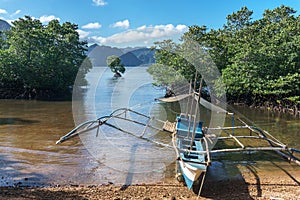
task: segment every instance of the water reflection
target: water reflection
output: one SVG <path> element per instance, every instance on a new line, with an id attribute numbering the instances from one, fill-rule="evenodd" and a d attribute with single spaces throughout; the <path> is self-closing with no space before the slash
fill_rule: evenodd
<path id="1" fill-rule="evenodd" d="M 101 173 L 111 174 L 110 179 L 115 183 L 127 184 L 129 183 L 155 182 L 164 178 L 164 172 L 168 164 L 174 161 L 174 152 L 172 148 L 168 149 L 164 149 L 148 142 L 134 137 L 107 126 L 101 126 L 97 135 L 97 130 L 80 136 L 82 143 L 96 160 L 105 166 Z M 76 99 L 82 99 L 82 101 L 75 102 L 73 106 L 75 122 L 78 124 L 85 120 L 95 119 L 95 118 L 108 115 L 117 108 L 131 108 L 144 114 L 164 118 L 163 110 L 156 108 L 160 106 L 154 99 L 164 95 L 164 91 L 153 87 L 151 78 L 146 71 L 147 68 L 128 68 L 124 77 L 117 79 L 112 77 L 111 71 L 106 68 L 99 68 L 95 67 L 87 77 L 87 79 L 90 84 L 88 89 L 85 94 L 79 93 L 74 95 Z M 143 132 L 144 127 L 124 121 L 113 119 L 108 122 L 134 134 L 139 135 Z M 163 141 L 170 143 L 171 141 L 169 136 L 158 132 L 148 130 L 144 133 L 145 137 L 168 138 Z M 127 117 L 147 124 L 148 119 L 130 113 Z M 94 75 L 98 74 L 101 76 Z"/>
<path id="2" fill-rule="evenodd" d="M 116 105 L 121 105 L 122 102 L 115 101 L 115 106 L 111 104 L 112 92 L 117 100 L 121 93 L 114 88 L 116 80 L 112 79 L 110 73 L 105 74 L 105 70 L 98 68 L 89 74 L 90 80 L 96 82 L 82 91 L 85 95 L 75 98 L 73 102 L 49 102 L 4 100 L 0 100 L 0 185 L 24 185 L 71 184 L 99 184 L 111 182 L 125 184 L 154 182 L 166 177 L 174 177 L 174 163 L 168 163 L 173 159 L 173 155 L 166 156 L 166 152 L 172 154 L 172 151 L 165 151 L 144 142 L 140 142 L 125 135 L 121 136 L 112 130 L 103 129 L 102 134 L 106 137 L 106 141 L 96 138 L 95 134 L 91 134 L 87 139 L 88 143 L 102 159 L 95 159 L 86 148 L 86 143 L 78 138 L 67 141 L 59 145 L 55 145 L 56 140 L 73 128 L 75 124 L 110 113 Z M 300 126 L 299 119 L 288 115 L 281 115 L 269 112 L 251 109 L 243 107 L 237 107 L 236 109 L 256 125 L 268 131 L 281 141 L 295 147 L 300 148 Z M 290 169 L 296 170 L 286 162 L 272 154 L 233 154 L 233 156 L 220 155 L 217 159 L 216 166 L 210 169 L 212 177 L 221 177 L 219 168 L 225 169 L 226 175 L 234 176 L 242 170 L 253 171 L 253 166 L 262 170 L 280 170 L 284 168 L 288 173 Z M 173 120 L 178 109 L 178 104 L 159 104 L 153 100 L 159 96 L 163 95 L 163 91 L 156 90 L 151 84 L 145 84 L 140 87 L 136 88 L 129 99 L 124 97 L 129 106 L 143 112 L 148 111 L 151 116 L 159 116 L 163 119 Z M 209 112 L 204 110 L 201 114 L 204 124 L 209 125 L 211 116 Z M 148 136 L 166 142 L 170 140 L 170 136 L 156 134 L 151 136 L 150 131 Z M 107 144 L 112 144 L 122 150 L 124 154 L 112 156 L 111 152 L 115 150 Z M 102 146 L 101 152 L 91 146 Z M 161 162 L 165 155 L 167 162 Z M 152 156 L 155 149 L 156 160 Z M 122 80 L 126 83 L 126 75 Z M 122 163 L 124 170 L 119 168 Z M 147 158 L 147 162 L 142 160 Z M 147 169 L 147 174 L 143 169 Z M 124 86 L 119 88 L 123 90 Z M 127 145 L 129 143 L 134 145 Z"/>
<path id="3" fill-rule="evenodd" d="M 87 152 L 81 145 L 80 140 L 76 139 L 60 146 L 55 145 L 55 141 L 63 134 L 72 128 L 74 125 L 72 117 L 71 102 L 50 102 L 28 101 L 1 100 L 0 107 L 0 153 L 1 157 L 0 164 L 0 168 L 1 180 L 0 185 L 22 185 L 67 183 L 76 179 L 84 181 L 85 178 L 78 176 L 78 172 L 85 169 L 90 168 L 81 163 L 90 163 L 93 167 L 93 161 L 86 158 Z"/>
<path id="4" fill-rule="evenodd" d="M 29 120 L 18 118 L 0 118 L 0 125 L 9 125 L 24 124 L 28 124 L 37 123 L 40 121 L 34 120 Z"/>

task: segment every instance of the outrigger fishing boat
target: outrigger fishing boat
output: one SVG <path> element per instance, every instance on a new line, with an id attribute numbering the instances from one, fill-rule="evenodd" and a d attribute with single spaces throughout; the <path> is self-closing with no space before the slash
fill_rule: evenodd
<path id="1" fill-rule="evenodd" d="M 219 153 L 248 152 L 269 151 L 273 151 L 292 162 L 300 165 L 300 160 L 293 154 L 300 153 L 299 149 L 290 148 L 266 131 L 254 126 L 249 125 L 234 113 L 212 104 L 201 97 L 201 92 L 196 92 L 196 88 L 192 89 L 190 83 L 189 96 L 183 95 L 179 97 L 174 97 L 172 100 L 164 98 L 159 100 L 169 102 L 185 98 L 190 98 L 187 104 L 185 113 L 181 113 L 177 115 L 175 124 L 176 124 L 173 136 L 173 145 L 175 149 L 177 157 L 177 179 L 182 181 L 182 176 L 189 190 L 194 186 L 199 189 L 199 194 L 201 193 L 207 169 L 212 163 L 211 157 Z M 199 108 L 200 104 L 213 112 L 220 113 L 231 120 L 231 126 L 203 127 L 203 122 L 199 120 L 200 116 Z M 226 144 L 226 142 L 234 145 L 223 147 L 219 144 Z M 201 79 L 200 86 L 198 91 L 202 90 L 203 79 Z M 196 87 L 196 80 L 194 84 Z"/>
<path id="2" fill-rule="evenodd" d="M 189 94 L 190 94 L 188 98 L 191 98 L 191 102 L 188 101 L 185 113 L 180 113 L 176 118 L 176 128 L 172 138 L 173 144 L 177 157 L 177 177 L 179 181 L 182 175 L 188 188 L 191 189 L 195 182 L 199 180 L 199 179 L 202 174 L 202 186 L 204 181 L 206 171 L 210 161 L 208 160 L 206 155 L 210 156 L 209 155 L 209 148 L 208 143 L 204 135 L 202 122 L 198 120 L 199 116 L 198 115 L 199 105 L 201 97 L 200 92 L 196 95 L 194 91 L 191 95 L 191 83 L 190 85 Z M 199 91 L 201 91 L 203 81 L 201 80 Z M 193 101 L 196 100 L 195 105 L 195 109 L 193 109 Z"/>
<path id="3" fill-rule="evenodd" d="M 114 111 L 108 115 L 84 122 L 76 127 L 68 133 L 60 138 L 56 143 L 58 144 L 71 138 L 90 131 L 96 129 L 98 134 L 100 126 L 108 126 L 124 133 L 157 145 L 169 148 L 174 148 L 176 153 L 177 171 L 177 176 L 178 180 L 184 179 L 189 190 L 194 186 L 200 186 L 199 193 L 200 195 L 203 186 L 207 169 L 212 164 L 212 156 L 219 153 L 238 152 L 244 152 L 273 151 L 277 153 L 290 161 L 300 165 L 300 161 L 295 154 L 300 153 L 300 150 L 289 147 L 278 140 L 266 131 L 254 126 L 249 125 L 240 117 L 238 117 L 236 113 L 230 112 L 222 108 L 215 105 L 201 97 L 202 81 L 198 90 L 190 85 L 188 93 L 168 98 L 161 98 L 160 101 L 165 102 L 171 102 L 184 100 L 188 99 L 185 112 L 177 113 L 176 119 L 172 122 L 161 120 L 127 108 L 121 108 Z M 205 127 L 201 120 L 199 109 L 200 105 L 208 109 L 213 113 L 220 113 L 227 116 L 231 121 L 231 126 L 213 126 Z M 172 135 L 172 145 L 167 144 L 162 142 L 145 137 L 146 129 L 164 132 Z M 110 122 L 114 119 L 123 120 L 143 127 L 142 133 L 137 133 L 133 130 L 127 131 Z M 141 122 L 134 119 L 130 118 L 130 113 L 145 118 L 147 122 Z M 232 145 L 218 145 L 219 143 L 226 144 L 226 142 Z M 156 125 L 153 125 L 154 120 Z"/>

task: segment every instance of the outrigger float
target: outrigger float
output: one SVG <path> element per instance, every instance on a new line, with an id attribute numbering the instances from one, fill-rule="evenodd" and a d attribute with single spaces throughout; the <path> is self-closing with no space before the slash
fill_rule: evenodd
<path id="1" fill-rule="evenodd" d="M 173 97 L 159 99 L 163 102 L 171 102 L 178 101 L 189 98 L 185 113 L 178 113 L 174 122 L 164 121 L 146 115 L 128 108 L 121 108 L 114 111 L 109 115 L 101 117 L 97 119 L 84 122 L 59 139 L 56 144 L 61 143 L 75 136 L 97 129 L 97 136 L 99 131 L 99 126 L 108 126 L 129 135 L 142 139 L 160 146 L 174 148 L 176 153 L 177 171 L 177 180 L 184 180 L 189 190 L 194 186 L 199 187 L 199 195 L 201 192 L 207 169 L 212 163 L 212 158 L 215 154 L 235 152 L 244 152 L 273 151 L 285 158 L 290 162 L 293 162 L 300 166 L 300 161 L 296 154 L 300 154 L 300 150 L 292 148 L 281 142 L 266 131 L 254 126 L 249 125 L 234 113 L 212 104 L 201 97 L 201 93 L 196 91 L 196 88 L 192 89 L 190 84 L 189 93 Z M 231 126 L 204 127 L 199 115 L 199 106 L 201 105 L 213 112 L 225 114 L 231 119 Z M 147 129 L 165 132 L 172 135 L 172 145 L 167 144 L 144 137 Z M 138 134 L 133 131 L 124 130 L 111 122 L 112 118 L 126 121 L 144 127 L 142 132 Z M 132 113 L 146 119 L 147 122 L 141 122 L 130 118 L 130 113 Z M 228 141 L 232 141 L 230 146 L 220 147 L 219 143 L 225 143 Z M 158 122 L 154 124 L 162 124 L 159 127 L 151 125 L 153 121 Z M 198 90 L 199 92 L 202 88 L 202 80 Z"/>

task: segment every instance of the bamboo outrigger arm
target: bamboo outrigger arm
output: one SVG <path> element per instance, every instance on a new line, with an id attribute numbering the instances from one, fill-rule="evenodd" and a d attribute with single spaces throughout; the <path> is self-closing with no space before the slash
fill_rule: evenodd
<path id="1" fill-rule="evenodd" d="M 59 144 L 73 137 L 82 133 L 87 132 L 94 129 L 98 127 L 98 125 L 96 126 L 91 126 L 94 124 L 98 122 L 100 125 L 100 120 L 96 119 L 98 120 L 90 120 L 83 123 L 79 125 L 65 135 L 60 138 L 56 143 L 57 144 Z M 86 127 L 83 130 L 79 131 L 82 127 Z"/>
<path id="2" fill-rule="evenodd" d="M 98 131 L 100 126 L 105 125 L 125 133 L 133 136 L 156 144 L 160 146 L 173 148 L 170 145 L 166 144 L 156 141 L 151 140 L 147 138 L 143 137 L 147 128 L 150 128 L 157 131 L 165 131 L 161 128 L 155 127 L 150 124 L 151 121 L 154 120 L 158 122 L 163 123 L 164 122 L 158 119 L 152 118 L 139 112 L 126 108 L 121 108 L 116 110 L 115 110 L 109 115 L 100 117 L 100 118 L 93 120 L 89 120 L 80 124 L 72 130 L 60 138 L 55 144 L 59 144 L 73 137 L 92 130 L 97 128 L 97 133 L 96 137 L 98 135 Z M 108 122 L 109 120 L 114 118 L 134 123 L 135 124 L 142 126 L 144 126 L 144 132 L 140 135 L 135 134 L 131 132 L 127 131 Z M 147 123 L 140 122 L 132 119 L 127 118 L 127 113 L 133 113 L 142 117 L 146 118 L 148 121 Z M 126 115 L 123 118 L 122 115 Z"/>

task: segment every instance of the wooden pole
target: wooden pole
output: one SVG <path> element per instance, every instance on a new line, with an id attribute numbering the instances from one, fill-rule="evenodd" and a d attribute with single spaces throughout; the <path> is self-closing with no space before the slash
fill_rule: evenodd
<path id="1" fill-rule="evenodd" d="M 200 82 L 200 84 L 198 98 L 197 97 L 196 105 L 195 114 L 193 124 L 192 140 L 191 141 L 190 146 L 192 146 L 194 141 L 196 128 L 197 126 L 196 121 L 198 116 L 199 104 L 201 96 L 201 92 L 203 83 L 203 75 Z"/>
<path id="2" fill-rule="evenodd" d="M 197 70 L 196 72 L 194 82 L 194 91 L 192 96 L 192 100 L 189 113 L 188 120 L 189 121 L 188 128 L 188 137 L 190 137 L 190 130 L 192 115 L 193 117 L 192 113 L 194 98 L 196 90 L 197 78 L 197 74 L 198 76 Z"/>
<path id="3" fill-rule="evenodd" d="M 189 110 L 189 106 L 191 97 L 188 97 L 188 101 L 186 107 L 186 115 L 188 118 Z M 188 93 L 190 96 L 192 89 L 192 83 L 190 80 L 189 85 L 189 93 Z"/>

